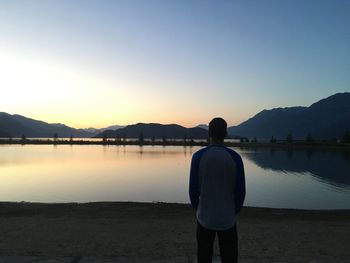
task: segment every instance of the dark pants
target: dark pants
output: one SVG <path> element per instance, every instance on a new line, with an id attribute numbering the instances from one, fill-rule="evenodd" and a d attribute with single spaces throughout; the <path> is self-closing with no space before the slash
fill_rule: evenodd
<path id="1" fill-rule="evenodd" d="M 221 263 L 236 263 L 238 256 L 238 248 L 237 235 L 236 224 L 231 228 L 227 230 L 221 231 L 216 231 L 208 229 L 202 226 L 197 221 L 197 257 L 198 263 L 211 263 L 213 254 L 213 245 L 215 238 L 216 232 L 218 235 L 219 244 L 221 259 Z"/>

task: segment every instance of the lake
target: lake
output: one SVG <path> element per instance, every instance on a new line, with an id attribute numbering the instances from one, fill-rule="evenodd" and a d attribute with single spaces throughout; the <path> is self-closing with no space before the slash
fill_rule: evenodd
<path id="1" fill-rule="evenodd" d="M 200 147 L 165 146 L 142 146 L 60 145 L 0 145 L 0 201 L 70 202 L 120 201 L 171 202 L 188 203 L 188 175 L 191 156 Z M 333 151 L 321 150 L 289 150 L 261 148 L 253 149 L 232 148 L 242 155 L 246 174 L 247 193 L 245 206 L 284 208 L 313 209 L 350 209 L 350 152 L 342 150 Z"/>

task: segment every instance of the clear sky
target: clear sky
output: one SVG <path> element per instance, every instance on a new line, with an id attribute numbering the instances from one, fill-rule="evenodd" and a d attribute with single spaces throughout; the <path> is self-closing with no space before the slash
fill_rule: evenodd
<path id="1" fill-rule="evenodd" d="M 350 1 L 346 0 L 256 0 L 228 1 L 152 0 L 98 1 L 50 0 L 32 1 L 0 0 L 0 111 L 22 115 L 50 122 L 61 122 L 74 127 L 102 127 L 114 124 L 129 124 L 139 122 L 178 123 L 188 127 L 207 122 L 214 116 L 222 116 L 232 125 L 238 124 L 263 109 L 301 105 L 308 106 L 314 102 L 338 92 L 350 91 Z"/>

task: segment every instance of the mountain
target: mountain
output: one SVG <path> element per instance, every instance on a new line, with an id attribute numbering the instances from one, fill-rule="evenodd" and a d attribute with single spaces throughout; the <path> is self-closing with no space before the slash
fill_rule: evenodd
<path id="1" fill-rule="evenodd" d="M 109 126 L 105 128 L 100 129 L 98 129 L 102 131 L 109 130 L 115 130 L 126 127 L 122 125 L 111 125 L 113 126 Z"/>
<path id="2" fill-rule="evenodd" d="M 200 124 L 195 127 L 197 127 L 207 130 L 209 130 L 209 126 L 206 124 Z"/>
<path id="3" fill-rule="evenodd" d="M 59 137 L 70 137 L 71 135 L 75 137 L 91 137 L 92 134 L 83 130 L 79 129 L 75 129 L 59 123 L 51 124 L 45 122 L 32 119 L 16 114 L 12 115 L 4 112 L 0 112 L 0 137 L 20 137 L 23 135 L 27 137 L 52 137 L 56 132 Z"/>
<path id="4" fill-rule="evenodd" d="M 119 125 L 111 125 L 113 126 L 109 126 L 104 128 L 97 129 L 99 128 L 91 128 L 93 127 L 82 129 L 85 131 L 90 133 L 94 136 L 106 130 L 116 130 L 122 128 L 126 127 L 125 126 Z"/>
<path id="5" fill-rule="evenodd" d="M 253 117 L 238 125 L 228 128 L 228 132 L 230 136 L 256 137 L 262 139 L 268 139 L 272 136 L 278 139 L 285 139 L 288 134 L 292 134 L 295 139 L 304 139 L 309 132 L 313 138 L 320 139 L 341 138 L 350 127 L 350 92 L 345 93 L 338 93 L 315 103 L 308 107 L 299 107 L 277 108 L 269 110 L 264 110 L 260 112 Z"/>
<path id="6" fill-rule="evenodd" d="M 208 132 L 204 129 L 198 127 L 190 128 L 186 128 L 176 124 L 166 124 L 166 125 L 155 123 L 137 123 L 139 124 L 129 125 L 123 128 L 116 130 L 107 130 L 101 133 L 96 136 L 97 138 L 101 138 L 105 136 L 111 138 L 120 137 L 135 138 L 139 138 L 140 134 L 142 134 L 144 138 L 155 138 L 160 139 L 164 137 L 170 139 L 182 139 L 186 136 L 187 138 L 200 139 L 206 139 L 208 136 Z"/>
<path id="7" fill-rule="evenodd" d="M 8 133 L 0 130 L 0 138 L 8 138 L 12 136 Z"/>
<path id="8" fill-rule="evenodd" d="M 87 128 L 85 128 L 81 129 L 89 133 L 97 135 L 95 134 L 98 134 L 100 131 L 100 129 L 95 128 L 91 127 Z"/>

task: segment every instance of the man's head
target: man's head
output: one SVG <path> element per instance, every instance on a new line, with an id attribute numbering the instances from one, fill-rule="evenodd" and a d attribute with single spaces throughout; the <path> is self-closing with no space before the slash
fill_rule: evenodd
<path id="1" fill-rule="evenodd" d="M 224 139 L 227 135 L 227 125 L 226 121 L 223 118 L 217 117 L 213 119 L 212 119 L 209 124 L 209 136 L 212 140 L 217 141 L 223 141 Z"/>

